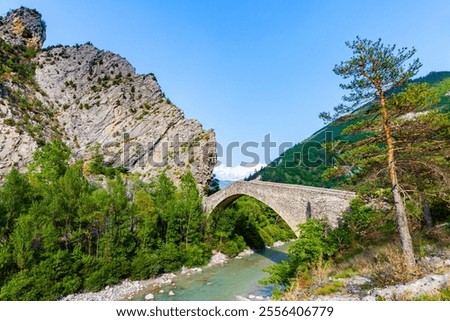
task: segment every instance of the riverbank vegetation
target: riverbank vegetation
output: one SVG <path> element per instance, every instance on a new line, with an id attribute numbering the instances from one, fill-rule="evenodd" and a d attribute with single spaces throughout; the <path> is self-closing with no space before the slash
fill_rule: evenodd
<path id="1" fill-rule="evenodd" d="M 0 300 L 54 300 L 66 295 L 85 290 L 94 291 L 128 278 L 133 279 L 146 279 L 165 272 L 177 271 L 183 266 L 192 267 L 207 264 L 214 248 L 233 257 L 246 247 L 260 248 L 281 239 L 286 240 L 293 237 L 288 226 L 270 209 L 253 199 L 247 198 L 238 201 L 231 208 L 207 215 L 203 212 L 201 197 L 193 177 L 189 172 L 182 177 L 177 188 L 163 171 L 153 182 L 145 183 L 122 169 L 109 168 L 97 154 L 90 163 L 77 162 L 69 164 L 71 152 L 63 143 L 55 140 L 37 151 L 27 173 L 21 173 L 15 169 L 8 174 L 0 191 Z"/>
<path id="2" fill-rule="evenodd" d="M 362 297 L 368 295 L 369 290 L 412 281 L 433 273 L 450 272 L 450 267 L 440 264 L 449 258 L 450 248 L 450 210 L 433 206 L 431 214 L 436 226 L 430 229 L 420 227 L 419 222 L 414 222 L 412 231 L 413 247 L 417 263 L 412 267 L 407 264 L 402 251 L 395 223 L 395 216 L 391 211 L 376 210 L 373 206 L 367 205 L 360 197 L 351 202 L 351 213 L 345 213 L 341 225 L 334 230 L 323 221 L 312 219 L 299 226 L 300 237 L 289 246 L 288 251 L 289 260 L 273 265 L 265 270 L 270 274 L 261 283 L 275 285 L 274 298 L 282 298 L 290 300 L 303 300 L 320 299 L 320 295 L 331 295 L 341 281 L 364 277 L 366 283 L 353 287 L 360 287 L 358 296 Z M 348 295 L 348 291 L 343 288 L 341 295 Z"/>

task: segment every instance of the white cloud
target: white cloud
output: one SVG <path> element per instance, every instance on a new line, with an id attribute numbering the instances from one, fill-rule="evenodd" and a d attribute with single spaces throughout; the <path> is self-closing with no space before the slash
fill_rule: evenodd
<path id="1" fill-rule="evenodd" d="M 227 167 L 223 164 L 218 165 L 220 166 L 215 167 L 213 172 L 219 180 L 224 181 L 234 181 L 243 179 L 247 177 L 251 174 L 265 166 L 264 164 L 258 164 L 252 167 L 234 166 L 236 167 Z"/>

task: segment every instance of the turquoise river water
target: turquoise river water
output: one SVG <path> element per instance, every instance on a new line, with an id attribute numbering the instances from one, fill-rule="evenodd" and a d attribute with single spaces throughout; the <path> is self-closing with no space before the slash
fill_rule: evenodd
<path id="1" fill-rule="evenodd" d="M 265 286 L 258 284 L 260 280 L 269 275 L 263 271 L 263 268 L 286 259 L 287 255 L 286 253 L 288 245 L 286 244 L 282 246 L 263 250 L 239 259 L 232 259 L 222 266 L 205 267 L 202 272 L 183 276 L 179 275 L 174 279 L 175 285 L 170 285 L 151 291 L 155 297 L 155 301 L 227 301 L 236 300 L 236 296 L 243 296 L 247 297 L 251 295 L 266 297 L 270 297 L 272 289 L 270 286 Z M 144 300 L 145 293 L 135 298 L 137 300 Z M 169 291 L 174 291 L 175 296 L 168 296 Z M 162 294 L 158 293 L 161 289 L 165 291 Z"/>

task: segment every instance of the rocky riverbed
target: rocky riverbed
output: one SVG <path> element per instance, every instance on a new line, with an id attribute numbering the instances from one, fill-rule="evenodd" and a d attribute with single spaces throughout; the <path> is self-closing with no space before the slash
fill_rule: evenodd
<path id="1" fill-rule="evenodd" d="M 103 290 L 96 292 L 88 292 L 68 295 L 60 300 L 64 301 L 109 301 L 130 300 L 138 294 L 151 288 L 158 288 L 165 285 L 173 284 L 178 274 L 171 273 L 167 273 L 155 278 L 146 280 L 136 281 L 125 280 L 118 284 L 113 286 L 108 286 Z M 216 252 L 212 256 L 207 266 L 212 266 L 224 264 L 230 259 L 226 255 L 220 252 Z M 189 275 L 195 273 L 202 273 L 202 268 L 191 268 L 190 269 L 183 267 L 179 275 Z M 246 250 L 238 256 L 250 255 L 248 254 L 254 252 L 250 250 Z M 149 296 L 148 299 L 152 299 Z"/>
<path id="2" fill-rule="evenodd" d="M 329 295 L 311 296 L 307 300 L 334 301 L 359 301 L 382 300 L 401 300 L 410 299 L 425 294 L 434 294 L 439 290 L 450 286 L 450 249 L 439 256 L 427 257 L 421 259 L 434 269 L 441 272 L 427 275 L 419 279 L 406 283 L 398 284 L 382 288 L 377 288 L 369 277 L 363 276 L 356 276 L 345 279 L 336 279 L 345 285 L 337 292 Z M 135 281 L 125 280 L 119 284 L 107 287 L 101 291 L 73 294 L 63 298 L 62 301 L 107 301 L 130 300 L 139 295 L 144 295 L 146 300 L 151 300 L 155 298 L 152 293 L 160 293 L 165 291 L 160 288 L 169 285 L 174 285 L 178 276 L 190 276 L 190 275 L 203 272 L 202 268 L 183 268 L 178 274 L 170 273 L 164 274 L 156 278 L 140 281 Z M 217 252 L 213 254 L 207 267 L 225 264 L 231 259 L 222 253 Z M 249 296 L 238 295 L 235 299 L 239 301 L 256 300 L 270 300 L 270 298 L 256 295 L 247 295 Z M 253 254 L 253 250 L 245 250 L 234 259 L 241 259 L 246 256 Z M 170 296 L 176 296 L 176 291 L 172 293 L 165 293 Z"/>

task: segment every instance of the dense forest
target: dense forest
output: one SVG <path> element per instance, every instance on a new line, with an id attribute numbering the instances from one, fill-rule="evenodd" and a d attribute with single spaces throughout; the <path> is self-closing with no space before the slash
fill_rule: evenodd
<path id="1" fill-rule="evenodd" d="M 247 247 L 261 248 L 278 240 L 288 240 L 294 237 L 293 232 L 271 209 L 251 198 L 243 198 L 227 209 L 216 211 L 208 215 L 202 210 L 202 199 L 193 176 L 189 173 L 183 176 L 177 188 L 163 171 L 156 180 L 146 184 L 122 168 L 113 168 L 104 164 L 101 155 L 96 154 L 91 162 L 85 163 L 80 161 L 70 164 L 71 150 L 60 141 L 54 140 L 37 151 L 27 173 L 20 173 L 16 168 L 8 174 L 0 191 L 0 300 L 54 300 L 66 295 L 84 290 L 97 290 L 126 278 L 137 279 L 146 279 L 165 272 L 177 271 L 183 266 L 192 267 L 206 264 L 214 248 L 233 257 Z"/>

